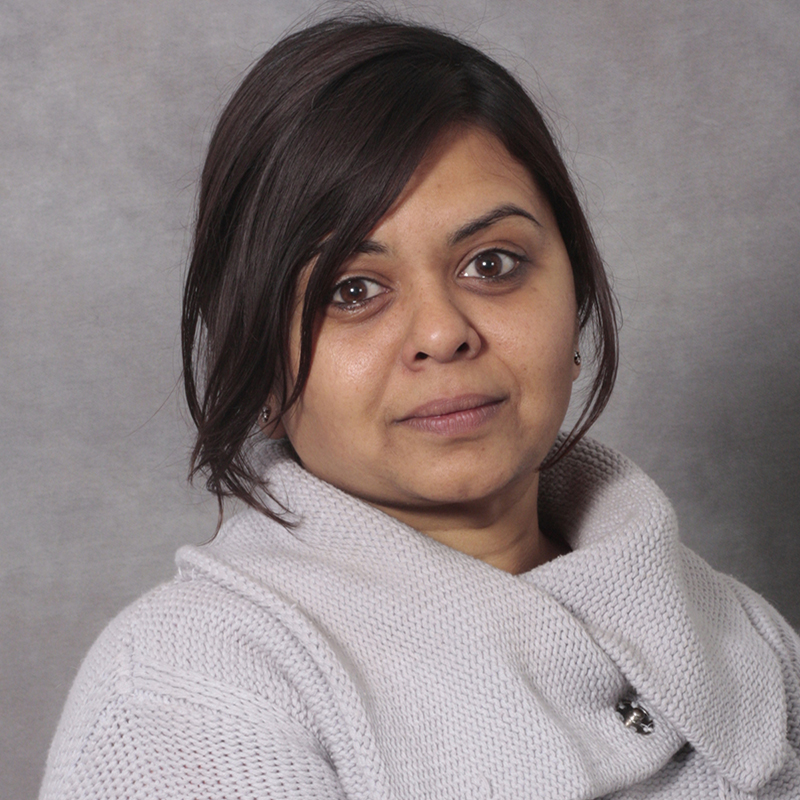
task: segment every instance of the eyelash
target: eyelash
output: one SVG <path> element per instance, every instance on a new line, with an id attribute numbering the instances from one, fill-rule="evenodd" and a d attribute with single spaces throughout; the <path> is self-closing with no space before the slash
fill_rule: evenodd
<path id="1" fill-rule="evenodd" d="M 491 248 L 480 252 L 474 255 L 463 269 L 458 273 L 459 277 L 466 277 L 482 282 L 498 283 L 515 277 L 520 268 L 529 263 L 528 259 L 518 253 L 498 248 Z M 330 305 L 345 312 L 354 312 L 363 308 L 374 299 L 384 293 L 385 289 L 378 281 L 362 276 L 351 276 L 335 285 L 331 297 Z M 510 269 L 498 275 L 476 276 L 464 276 L 467 269 L 481 258 L 485 258 L 495 255 L 512 259 L 514 263 Z M 349 284 L 360 283 L 378 287 L 383 290 L 361 300 L 352 301 L 336 300 L 336 296 Z"/>
<path id="2" fill-rule="evenodd" d="M 362 308 L 373 299 L 385 292 L 379 291 L 370 297 L 355 301 L 335 300 L 336 296 L 349 284 L 361 283 L 377 287 L 384 289 L 379 282 L 369 278 L 357 276 L 353 276 L 342 281 L 335 286 L 332 294 L 330 304 L 338 309 L 349 312 L 355 311 Z"/>
<path id="3" fill-rule="evenodd" d="M 516 275 L 520 267 L 528 263 L 528 259 L 518 253 L 498 248 L 492 248 L 480 252 L 473 256 L 464 268 L 458 273 L 462 277 L 469 267 L 481 259 L 496 255 L 509 258 L 514 262 L 512 267 L 505 272 L 498 275 L 474 276 L 463 276 L 466 277 L 475 277 L 477 280 L 494 282 L 506 280 Z"/>

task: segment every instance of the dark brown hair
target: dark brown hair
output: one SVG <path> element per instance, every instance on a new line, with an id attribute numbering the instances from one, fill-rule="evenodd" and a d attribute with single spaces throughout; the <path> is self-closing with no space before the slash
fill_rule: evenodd
<path id="1" fill-rule="evenodd" d="M 267 484 L 252 462 L 250 444 L 260 409 L 269 395 L 278 399 L 280 416 L 299 396 L 309 375 L 315 326 L 320 310 L 328 303 L 338 269 L 386 213 L 437 136 L 447 125 L 476 125 L 498 137 L 512 157 L 525 166 L 550 203 L 571 261 L 581 330 L 590 329 L 596 369 L 583 410 L 571 433 L 541 466 L 549 466 L 568 451 L 599 416 L 611 393 L 617 369 L 617 334 L 613 299 L 603 265 L 566 167 L 539 110 L 517 81 L 500 65 L 470 45 L 435 29 L 374 16 L 332 18 L 285 37 L 256 63 L 224 109 L 213 136 L 202 175 L 193 250 L 185 287 L 182 323 L 184 381 L 189 410 L 198 430 L 189 473 L 207 472 L 207 487 L 220 501 L 232 495 L 274 517 L 257 495 Z M 298 376 L 289 386 L 288 335 L 299 272 L 316 258 L 304 296 Z"/>

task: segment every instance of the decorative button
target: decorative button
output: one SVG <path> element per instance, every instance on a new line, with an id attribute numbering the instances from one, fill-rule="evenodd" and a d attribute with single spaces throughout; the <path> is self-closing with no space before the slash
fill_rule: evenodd
<path id="1" fill-rule="evenodd" d="M 644 735 L 650 734 L 654 729 L 655 725 L 654 721 L 648 712 L 634 699 L 623 699 L 616 705 L 616 711 L 621 715 L 624 725 L 638 733 Z"/>

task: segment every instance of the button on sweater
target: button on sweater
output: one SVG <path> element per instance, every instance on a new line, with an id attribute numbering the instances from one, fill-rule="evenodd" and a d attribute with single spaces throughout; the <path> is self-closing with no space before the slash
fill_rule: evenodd
<path id="1" fill-rule="evenodd" d="M 266 447 L 265 463 L 273 493 L 291 512 L 291 529 L 250 510 L 230 520 L 211 543 L 179 550 L 177 578 L 140 599 L 111 623 L 90 651 L 71 691 L 49 757 L 41 798 L 234 798 L 396 800 L 494 798 L 552 800 L 595 798 L 800 798 L 800 642 L 789 626 L 766 601 L 731 578 L 718 573 L 680 544 L 673 510 L 655 484 L 625 458 L 588 439 L 540 479 L 541 526 L 565 538 L 572 552 L 516 577 L 447 547 L 306 473 L 280 442 Z"/>

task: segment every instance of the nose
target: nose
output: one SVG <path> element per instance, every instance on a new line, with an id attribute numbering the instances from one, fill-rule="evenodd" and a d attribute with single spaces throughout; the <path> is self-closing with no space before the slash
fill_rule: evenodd
<path id="1" fill-rule="evenodd" d="M 466 313 L 456 305 L 445 288 L 426 286 L 417 289 L 411 302 L 408 329 L 403 348 L 403 359 L 405 364 L 412 369 L 429 360 L 442 363 L 474 358 L 481 349 L 481 337 Z"/>

